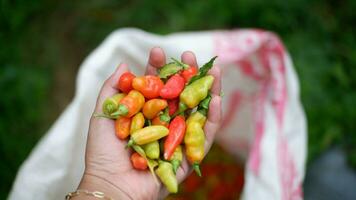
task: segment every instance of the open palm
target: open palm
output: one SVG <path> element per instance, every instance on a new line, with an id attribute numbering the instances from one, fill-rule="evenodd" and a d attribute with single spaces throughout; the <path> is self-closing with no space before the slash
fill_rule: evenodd
<path id="1" fill-rule="evenodd" d="M 168 193 L 162 184 L 157 184 L 148 170 L 144 171 L 140 171 L 133 168 L 130 160 L 131 150 L 125 149 L 126 141 L 119 140 L 115 134 L 114 121 L 109 119 L 92 117 L 90 123 L 85 160 L 85 170 L 83 178 L 79 186 L 80 189 L 101 191 L 114 198 L 125 199 L 157 199 L 164 198 Z M 209 109 L 208 117 L 204 129 L 206 136 L 205 148 L 207 153 L 210 148 L 220 124 L 221 114 L 221 97 L 219 96 L 221 85 L 219 68 L 214 67 L 208 72 L 215 77 L 214 83 L 211 90 L 212 98 Z M 118 78 L 125 72 L 129 70 L 127 64 L 121 64 L 116 70 L 105 82 L 99 94 L 94 113 L 102 113 L 101 106 L 106 98 L 118 92 L 116 85 Z M 162 49 L 154 47 L 151 51 L 146 69 L 146 74 L 156 74 L 157 69 L 165 64 L 166 58 Z M 177 172 L 177 178 L 179 183 L 183 181 L 191 172 L 191 167 L 185 158 L 182 163 Z M 191 66 L 197 67 L 195 55 L 191 52 L 183 52 L 181 57 L 183 62 Z"/>

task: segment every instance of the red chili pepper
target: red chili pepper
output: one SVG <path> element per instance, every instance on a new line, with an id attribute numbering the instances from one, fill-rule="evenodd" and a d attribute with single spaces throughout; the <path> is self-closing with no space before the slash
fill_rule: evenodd
<path id="1" fill-rule="evenodd" d="M 126 93 L 130 92 L 133 88 L 132 86 L 132 82 L 133 80 L 136 76 L 130 72 L 127 72 L 123 73 L 119 79 L 118 84 L 118 89 L 125 93 Z"/>
<path id="2" fill-rule="evenodd" d="M 189 68 L 184 70 L 181 72 L 181 76 L 184 78 L 186 83 L 189 82 L 190 79 L 198 73 L 198 69 L 195 67 L 190 66 Z"/>
<path id="3" fill-rule="evenodd" d="M 132 83 L 132 87 L 142 93 L 146 98 L 150 99 L 154 98 L 159 97 L 161 89 L 163 88 L 164 84 L 160 78 L 156 76 L 151 75 L 147 75 L 145 76 L 137 77 L 133 79 Z"/>
<path id="4" fill-rule="evenodd" d="M 135 169 L 144 170 L 147 168 L 147 160 L 139 154 L 136 152 L 131 155 L 131 160 L 132 164 Z"/>
<path id="5" fill-rule="evenodd" d="M 176 147 L 181 144 L 181 143 L 183 140 L 185 134 L 186 128 L 185 118 L 182 116 L 180 115 L 176 117 L 170 122 L 169 128 L 169 132 L 164 144 L 164 157 L 166 160 L 170 159 L 170 158 L 174 152 Z"/>
<path id="6" fill-rule="evenodd" d="M 184 88 L 185 84 L 185 79 L 179 75 L 178 74 L 174 74 L 176 75 L 171 76 L 163 87 L 160 92 L 160 96 L 165 99 L 173 99 L 178 97 Z"/>
<path id="7" fill-rule="evenodd" d="M 179 100 L 178 98 L 176 99 L 166 101 L 168 102 L 169 115 L 171 116 L 178 110 L 179 104 Z"/>

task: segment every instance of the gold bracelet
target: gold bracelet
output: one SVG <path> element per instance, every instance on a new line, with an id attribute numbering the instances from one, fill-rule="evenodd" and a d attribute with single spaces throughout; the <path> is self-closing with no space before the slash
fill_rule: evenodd
<path id="1" fill-rule="evenodd" d="M 91 196 L 95 197 L 99 199 L 111 200 L 115 200 L 113 198 L 105 196 L 106 195 L 102 192 L 97 191 L 91 192 L 90 192 L 87 190 L 76 190 L 78 191 L 71 192 L 66 195 L 65 200 L 69 200 L 73 197 L 81 195 Z"/>

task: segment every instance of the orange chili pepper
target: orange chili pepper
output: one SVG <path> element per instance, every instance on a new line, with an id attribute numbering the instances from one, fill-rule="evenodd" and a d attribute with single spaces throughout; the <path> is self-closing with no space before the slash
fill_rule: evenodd
<path id="1" fill-rule="evenodd" d="M 159 97 L 161 89 L 163 88 L 164 84 L 160 78 L 156 76 L 151 75 L 147 75 L 145 76 L 137 77 L 133 79 L 132 84 L 133 88 L 138 91 L 142 93 L 144 97 L 150 99 L 154 98 Z"/>
<path id="2" fill-rule="evenodd" d="M 130 131 L 131 119 L 129 118 L 124 117 L 120 117 L 116 119 L 115 124 L 115 130 L 117 137 L 123 140 L 123 139 L 127 138 L 130 133 Z"/>
<path id="3" fill-rule="evenodd" d="M 166 108 L 168 104 L 166 100 L 162 99 L 151 99 L 144 104 L 143 108 L 143 112 L 144 116 L 148 119 L 152 119 L 156 116 L 157 116 L 159 112 Z"/>
<path id="4" fill-rule="evenodd" d="M 136 152 L 134 152 L 131 156 L 131 160 L 132 164 L 135 169 L 143 170 L 147 169 L 147 161 L 146 159 Z"/>
<path id="5" fill-rule="evenodd" d="M 120 102 L 117 111 L 111 114 L 111 116 L 116 116 L 131 117 L 140 111 L 143 106 L 145 102 L 145 99 L 143 95 L 139 92 L 135 90 L 131 90 Z"/>

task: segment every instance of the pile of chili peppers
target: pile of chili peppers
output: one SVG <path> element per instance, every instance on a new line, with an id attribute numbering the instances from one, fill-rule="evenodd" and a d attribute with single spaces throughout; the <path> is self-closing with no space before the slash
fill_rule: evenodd
<path id="1" fill-rule="evenodd" d="M 170 193 L 176 193 L 178 189 L 178 183 L 175 175 L 182 161 L 184 151 L 187 159 L 197 174 L 201 176 L 199 165 L 204 157 L 205 151 L 204 147 L 205 139 L 204 127 L 211 98 L 209 92 L 214 80 L 213 76 L 206 73 L 212 68 L 215 57 L 198 69 L 172 58 L 172 62 L 165 65 L 159 69 L 157 76 L 150 75 L 140 76 L 136 76 L 130 72 L 123 73 L 117 82 L 120 93 L 114 95 L 106 99 L 102 106 L 103 110 L 103 114 L 96 114 L 97 117 L 105 117 L 115 120 L 115 131 L 118 138 L 122 140 L 128 140 L 127 147 L 133 148 L 134 152 L 131 156 L 131 161 L 134 168 L 138 170 L 144 170 L 149 169 L 154 177 L 158 176 L 161 181 Z"/>

